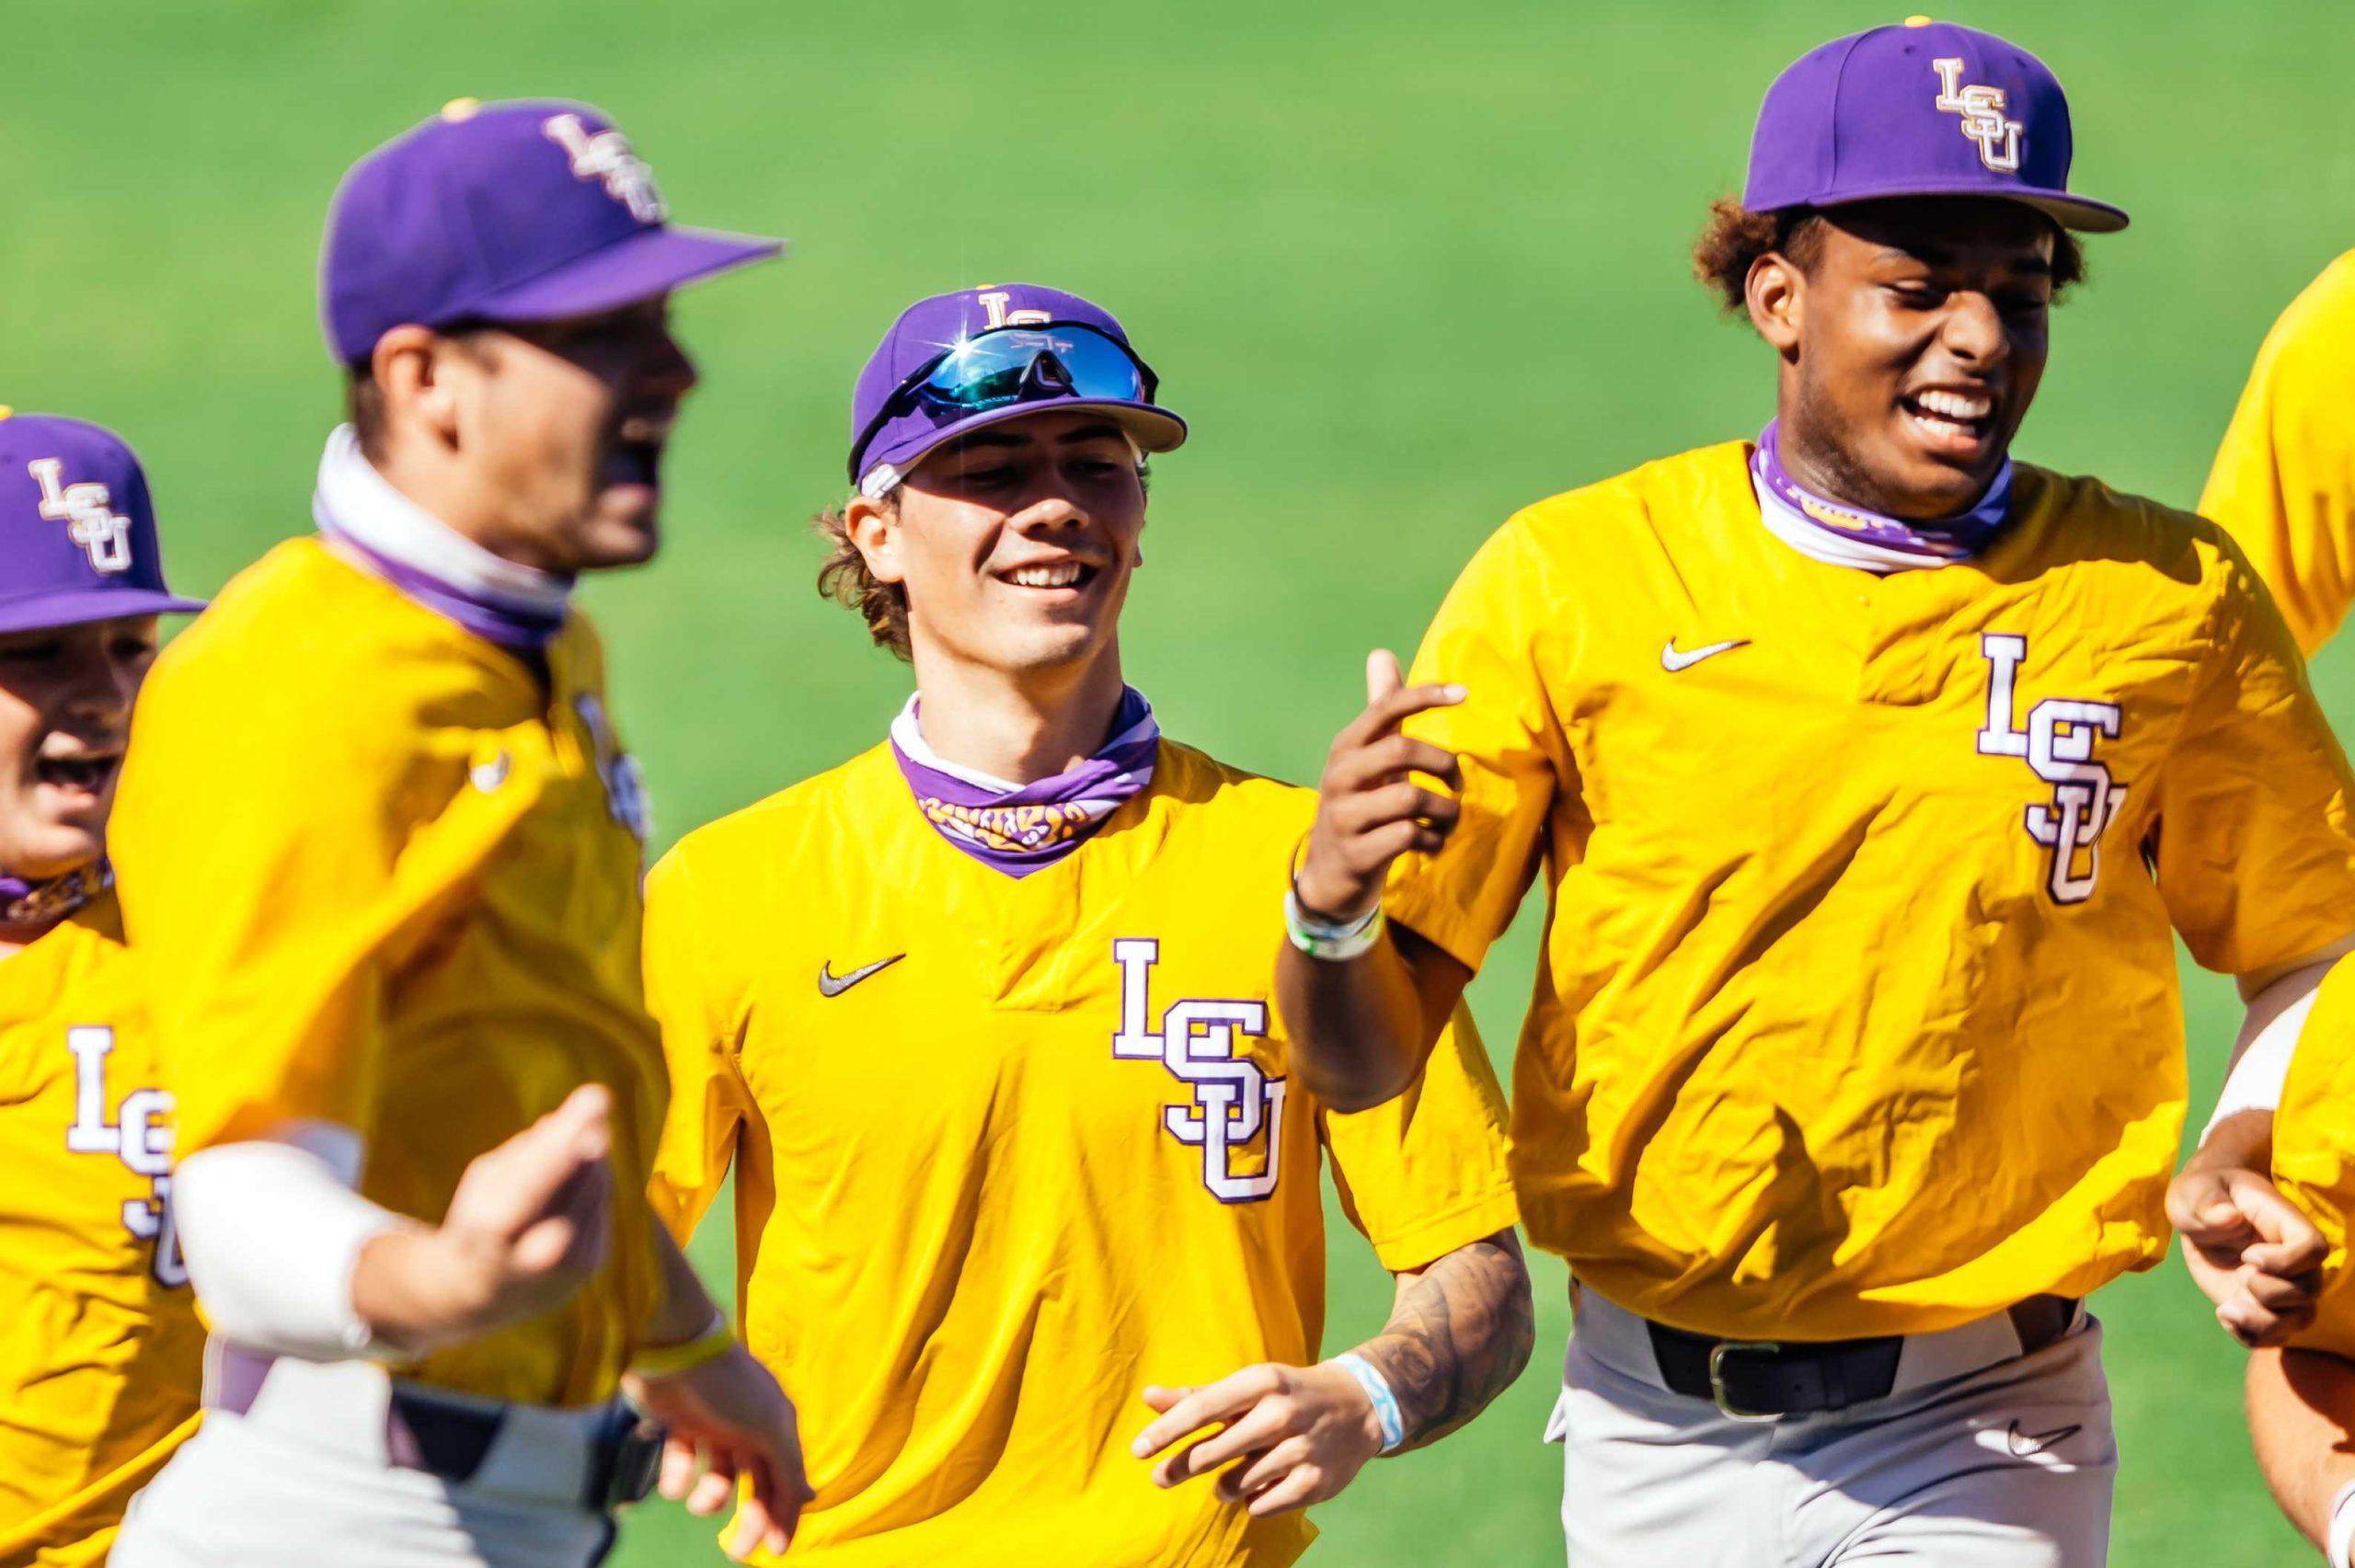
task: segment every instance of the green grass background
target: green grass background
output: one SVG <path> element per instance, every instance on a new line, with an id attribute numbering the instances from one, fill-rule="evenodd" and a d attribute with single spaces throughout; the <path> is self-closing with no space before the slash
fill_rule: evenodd
<path id="1" fill-rule="evenodd" d="M 0 103 L 0 402 L 90 416 L 125 429 L 147 456 L 181 585 L 205 589 L 306 521 L 311 472 L 339 397 L 313 324 L 314 257 L 324 203 L 348 161 L 455 96 L 580 95 L 620 115 L 685 220 L 794 235 L 792 260 L 688 295 L 678 315 L 706 376 L 674 447 L 663 560 L 592 591 L 614 647 L 619 715 L 650 773 L 663 840 L 870 744 L 903 694 L 906 674 L 811 593 L 807 513 L 839 495 L 850 379 L 891 313 L 919 292 L 1015 278 L 1076 287 L 1121 312 L 1197 439 L 1157 468 L 1148 555 L 1126 622 L 1129 667 L 1172 731 L 1241 764 L 1304 779 L 1358 699 L 1365 647 L 1410 647 L 1456 567 L 1512 506 L 1668 452 L 1753 430 L 1770 412 L 1766 358 L 1688 281 L 1683 254 L 1706 200 L 1737 186 L 1756 100 L 1774 71 L 1817 40 L 1899 13 L 1841 3 L 1197 0 L 1188 4 L 501 3 L 0 3 L 10 68 Z M 2037 48 L 2076 95 L 2080 188 L 2130 207 L 2134 228 L 2091 243 L 2092 281 L 2066 308 L 2024 454 L 2188 505 L 2266 324 L 2326 260 L 2355 241 L 2355 146 L 2346 135 L 2345 9 L 2328 0 L 2184 4 L 2000 0 L 1958 16 Z M 2121 1446 L 2118 1562 L 2251 1565 L 2299 1560 L 2253 1473 L 2237 1413 L 2237 1358 L 2174 1265 L 2105 1292 Z M 1432 1451 L 1378 1465 L 1320 1517 L 1328 1564 L 1557 1562 L 1556 1451 L 1536 1443 L 1567 1323 L 1560 1265 L 1539 1262 L 1540 1346 L 1527 1375 L 1477 1425 Z M 1380 1322 L 1387 1285 L 1351 1233 L 1336 1227 L 1332 1338 L 1345 1343 Z M 1510 1051 L 1533 960 L 1526 918 L 1473 993 L 1494 1046 Z M 623 1563 L 712 1562 L 706 1528 L 661 1505 L 629 1521 Z M 2227 985 L 2198 976 L 2189 987 L 2196 1095 L 2211 1096 L 2235 1013 Z M 2355 653 L 2317 669 L 2337 716 L 2355 723 Z M 724 1271 L 726 1238 L 710 1227 L 701 1259 Z"/>

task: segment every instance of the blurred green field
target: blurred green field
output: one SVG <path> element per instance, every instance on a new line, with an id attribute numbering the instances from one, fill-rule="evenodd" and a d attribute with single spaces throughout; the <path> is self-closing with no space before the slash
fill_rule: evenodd
<path id="1" fill-rule="evenodd" d="M 1150 558 L 1128 612 L 1128 665 L 1172 731 L 1238 763 L 1304 779 L 1356 700 L 1367 646 L 1411 647 L 1454 569 L 1511 507 L 1670 451 L 1755 430 L 1771 406 L 1767 362 L 1687 279 L 1683 255 L 1706 200 L 1738 184 L 1752 114 L 1772 72 L 1821 39 L 1901 13 L 1833 3 L 1204 0 L 1181 5 L 709 3 L 0 2 L 12 63 L 0 110 L 7 212 L 0 251 L 0 401 L 95 417 L 128 431 L 149 460 L 178 578 L 203 589 L 306 521 L 312 469 L 339 398 L 313 323 L 312 278 L 323 205 L 350 159 L 456 96 L 579 95 L 606 105 L 630 128 L 683 219 L 795 235 L 793 259 L 685 297 L 678 315 L 706 372 L 669 470 L 671 548 L 656 567 L 592 590 L 615 652 L 619 715 L 650 773 L 663 840 L 870 744 L 905 692 L 906 675 L 812 593 L 809 511 L 839 495 L 850 378 L 892 312 L 918 292 L 1015 277 L 1079 288 L 1121 312 L 1197 439 L 1157 468 Z M 2355 150 L 2346 122 L 2343 5 L 2002 1 L 1959 15 L 2038 49 L 2075 94 L 2080 188 L 2130 207 L 2134 228 L 2092 243 L 2092 281 L 2066 309 L 2024 454 L 2188 505 L 2266 323 L 2355 233 Z M 2174 1266 L 2105 1293 L 2123 1457 L 2115 1560 L 2224 1567 L 2298 1559 L 2246 1458 L 2234 1352 Z M 1557 1451 L 1536 1442 L 1568 1321 L 1559 1264 L 1540 1262 L 1541 1346 L 1527 1376 L 1479 1425 L 1434 1450 L 1379 1466 L 1321 1516 L 1327 1564 L 1558 1562 Z M 1352 1234 L 1336 1226 L 1332 1338 L 1347 1343 L 1380 1322 L 1387 1285 Z M 1527 919 L 1473 993 L 1494 1047 L 1509 1053 L 1532 967 Z M 623 1564 L 715 1562 L 704 1528 L 660 1506 L 629 1521 Z M 2235 1013 L 2225 985 L 2190 984 L 2196 1094 L 2210 1097 Z M 2355 653 L 2342 647 L 2317 669 L 2337 717 L 2355 724 Z M 725 1269 L 717 1225 L 701 1256 Z"/>

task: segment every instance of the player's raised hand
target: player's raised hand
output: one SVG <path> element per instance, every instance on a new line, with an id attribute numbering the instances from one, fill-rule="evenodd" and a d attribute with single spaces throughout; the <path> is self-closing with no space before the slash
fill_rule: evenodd
<path id="1" fill-rule="evenodd" d="M 672 1375 L 650 1377 L 632 1372 L 624 1379 L 625 1392 L 666 1427 L 668 1435 L 659 1477 L 661 1494 L 698 1515 L 715 1514 L 741 1492 L 741 1502 L 727 1545 L 729 1555 L 741 1562 L 756 1549 L 774 1554 L 787 1551 L 802 1509 L 813 1495 L 805 1477 L 795 1409 L 770 1372 L 740 1343 L 720 1356 Z"/>
<path id="2" fill-rule="evenodd" d="M 2204 1163 L 2196 1158 L 2168 1188 L 2167 1215 L 2183 1238 L 2186 1261 L 2196 1281 L 2215 1305 L 2218 1321 L 2243 1345 L 2253 1347 L 2278 1345 L 2313 1319 L 2327 1242 L 2308 1218 L 2261 1173 L 2234 1165 Z"/>
<path id="3" fill-rule="evenodd" d="M 1296 895 L 1305 913 L 1339 923 L 1369 912 L 1379 898 L 1389 866 L 1402 853 L 1436 853 L 1454 827 L 1460 813 L 1456 797 L 1416 783 L 1415 774 L 1426 775 L 1455 792 L 1462 784 L 1456 758 L 1442 748 L 1406 737 L 1399 727 L 1416 713 L 1462 703 L 1466 693 L 1461 685 L 1406 685 L 1396 655 L 1378 649 L 1367 660 L 1367 707 L 1336 736 L 1320 781 L 1318 810 L 1295 879 Z"/>
<path id="4" fill-rule="evenodd" d="M 1217 1471 L 1216 1494 L 1223 1501 L 1242 1503 L 1257 1517 L 1316 1505 L 1338 1494 L 1382 1448 L 1383 1432 L 1367 1391 L 1350 1373 L 1336 1366 L 1296 1367 L 1260 1363 L 1201 1388 L 1147 1387 L 1142 1398 L 1159 1415 L 1132 1444 L 1132 1453 L 1142 1460 L 1170 1450 L 1153 1467 L 1153 1481 L 1165 1489 Z M 1223 1428 L 1207 1436 L 1199 1436 L 1212 1425 Z"/>
<path id="5" fill-rule="evenodd" d="M 353 1308 L 385 1343 L 413 1350 L 472 1337 L 548 1310 L 567 1299 L 601 1266 L 608 1244 L 613 1185 L 609 1090 L 594 1083 L 577 1089 L 555 1110 L 472 1162 L 462 1174 L 440 1228 L 387 1230 L 364 1246 L 351 1276 Z"/>

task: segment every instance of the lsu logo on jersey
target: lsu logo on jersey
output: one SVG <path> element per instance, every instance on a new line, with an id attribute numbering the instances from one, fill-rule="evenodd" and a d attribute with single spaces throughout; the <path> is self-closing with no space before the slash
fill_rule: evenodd
<path id="1" fill-rule="evenodd" d="M 2093 752 L 2097 740 L 2119 738 L 2123 722 L 2122 708 L 2111 702 L 2045 697 L 2029 707 L 2025 728 L 2016 722 L 2016 683 L 2029 649 L 2025 635 L 1982 633 L 1980 647 L 1990 670 L 1985 722 L 1975 741 L 1980 754 L 2021 758 L 2039 779 L 2051 786 L 2052 797 L 2027 807 L 2023 826 L 2031 839 L 2049 852 L 2047 892 L 2057 904 L 2076 904 L 2091 897 L 2098 876 L 2100 841 L 2126 801 L 2128 789 Z"/>
<path id="2" fill-rule="evenodd" d="M 1942 87 L 1934 103 L 1938 110 L 1959 116 L 1961 133 L 1975 143 L 1983 166 L 1999 173 L 2019 170 L 2023 123 L 2005 118 L 2006 96 L 2002 89 L 1981 84 L 1964 85 L 1960 79 L 1965 62 L 1959 57 L 1938 58 L 1932 63 Z"/>
<path id="3" fill-rule="evenodd" d="M 67 1149 L 75 1153 L 116 1156 L 133 1174 L 149 1179 L 153 1196 L 124 1201 L 121 1220 L 131 1235 L 151 1245 L 151 1272 L 167 1288 L 186 1286 L 189 1277 L 179 1251 L 169 1200 L 172 1133 L 167 1120 L 173 1104 L 163 1090 L 143 1086 L 123 1094 L 113 1120 L 108 1120 L 108 1059 L 115 1048 L 114 1030 L 104 1025 L 78 1025 L 68 1028 L 66 1044 L 75 1067 L 75 1116 L 66 1132 Z"/>
<path id="4" fill-rule="evenodd" d="M 40 487 L 39 515 L 45 520 L 67 522 L 69 539 L 86 551 L 93 568 L 102 573 L 120 573 L 131 567 L 131 519 L 113 510 L 109 486 L 99 482 L 63 483 L 63 460 L 49 458 L 31 461 L 27 469 Z"/>
<path id="5" fill-rule="evenodd" d="M 1201 1150 L 1203 1185 L 1223 1204 L 1265 1200 L 1278 1183 L 1286 1081 L 1271 1076 L 1238 1047 L 1244 1039 L 1264 1037 L 1269 1016 L 1266 1002 L 1233 1000 L 1187 999 L 1171 1002 L 1155 1024 L 1152 1011 L 1151 975 L 1160 955 L 1157 938 L 1120 938 L 1113 942 L 1113 957 L 1121 973 L 1121 1018 L 1111 1046 L 1116 1059 L 1157 1061 L 1191 1093 L 1190 1103 L 1163 1106 L 1162 1127 L 1178 1143 Z"/>
<path id="6" fill-rule="evenodd" d="M 643 846 L 652 835 L 651 805 L 642 768 L 634 756 L 624 749 L 601 700 L 592 693 L 578 695 L 574 705 L 592 739 L 597 770 L 606 794 L 609 815 L 631 832 Z"/>

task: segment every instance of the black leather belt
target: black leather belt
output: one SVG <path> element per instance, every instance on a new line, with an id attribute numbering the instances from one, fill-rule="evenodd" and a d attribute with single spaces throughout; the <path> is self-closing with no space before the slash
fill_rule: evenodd
<path id="1" fill-rule="evenodd" d="M 504 1409 L 439 1398 L 430 1388 L 394 1381 L 386 1412 L 386 1456 L 392 1464 L 460 1484 L 472 1480 L 506 1423 Z M 662 1427 L 618 1399 L 598 1413 L 590 1437 L 589 1465 L 580 1502 L 584 1508 L 601 1512 L 644 1499 L 655 1486 L 664 1440 Z M 277 1356 L 224 1344 L 208 1402 L 234 1415 L 250 1412 Z"/>
<path id="2" fill-rule="evenodd" d="M 1904 1338 L 1890 1336 L 1813 1342 L 1759 1342 L 1725 1340 L 1648 1321 L 1646 1324 L 1663 1384 L 1674 1393 L 1710 1402 L 1736 1420 L 1774 1420 L 1787 1416 L 1830 1413 L 1888 1396 L 1893 1390 Z M 2025 1354 L 2059 1340 L 2074 1319 L 2076 1301 L 2054 1296 L 2029 1297 L 2008 1310 Z"/>

